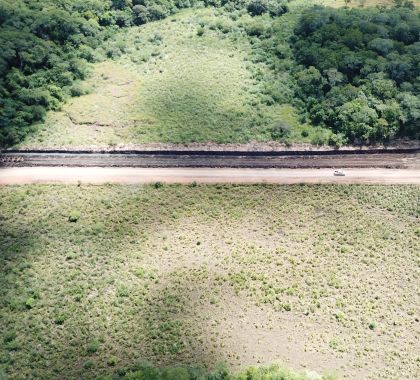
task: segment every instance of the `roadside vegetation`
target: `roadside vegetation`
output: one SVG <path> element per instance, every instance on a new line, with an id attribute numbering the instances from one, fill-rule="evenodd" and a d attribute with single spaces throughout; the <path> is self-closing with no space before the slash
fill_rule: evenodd
<path id="1" fill-rule="evenodd" d="M 233 375 L 252 365 L 261 365 L 281 361 L 281 366 L 304 372 L 307 368 L 320 373 L 333 372 L 350 379 L 414 379 L 418 370 L 418 303 L 417 292 L 419 237 L 419 188 L 414 186 L 204 186 L 171 186 L 158 183 L 150 186 L 4 186 L 0 191 L 0 376 L 9 379 L 32 378 L 74 378 L 95 379 L 101 376 L 144 380 L 144 359 L 150 362 L 163 379 L 177 378 L 164 375 L 167 366 L 185 368 L 169 370 L 185 374 L 189 367 L 202 366 L 201 375 L 217 370 L 217 363 L 224 363 Z M 249 370 L 256 375 L 242 375 L 233 379 L 262 379 L 265 370 Z M 306 375 L 290 375 L 284 379 L 305 379 Z"/>
<path id="2" fill-rule="evenodd" d="M 252 141 L 277 141 L 289 144 L 303 142 L 334 145 L 389 142 L 402 137 L 418 139 L 419 115 L 418 9 L 412 1 L 267 1 L 263 0 L 218 2 L 172 1 L 48 1 L 0 0 L 0 41 L 4 47 L 0 59 L 0 145 L 30 147 L 97 145 L 104 147 L 155 142 L 174 143 L 202 142 L 241 143 Z M 335 32 L 341 36 L 339 40 L 331 39 Z M 340 9 L 329 7 L 348 6 Z"/>

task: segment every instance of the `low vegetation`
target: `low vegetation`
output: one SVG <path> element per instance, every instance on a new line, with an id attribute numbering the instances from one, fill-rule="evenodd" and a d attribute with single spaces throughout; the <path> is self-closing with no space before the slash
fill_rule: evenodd
<path id="1" fill-rule="evenodd" d="M 416 289 L 419 242 L 419 188 L 414 186 L 174 186 L 157 184 L 149 186 L 9 186 L 0 188 L 0 375 L 9 379 L 32 378 L 110 378 L 146 379 L 144 359 L 153 364 L 147 370 L 169 380 L 167 373 L 182 373 L 186 379 L 217 370 L 217 363 L 223 362 L 232 374 L 252 365 L 261 365 L 281 361 L 282 365 L 300 371 L 309 368 L 319 373 L 332 371 L 352 379 L 415 379 L 418 368 L 418 305 Z M 282 373 L 280 369 L 260 369 L 232 379 L 263 379 L 265 372 Z M 315 374 L 289 375 L 285 379 L 318 379 Z M 201 365 L 206 369 L 191 369 Z"/>

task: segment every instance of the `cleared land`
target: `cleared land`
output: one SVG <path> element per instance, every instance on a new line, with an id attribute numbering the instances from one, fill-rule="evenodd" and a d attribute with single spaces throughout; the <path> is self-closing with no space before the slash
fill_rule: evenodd
<path id="1" fill-rule="evenodd" d="M 141 359 L 150 359 L 154 364 L 201 363 L 211 366 L 222 360 L 235 369 L 251 364 L 262 364 L 280 360 L 293 369 L 311 368 L 319 372 L 334 370 L 351 379 L 414 379 L 418 378 L 419 326 L 418 270 L 419 234 L 418 220 L 420 188 L 416 186 L 151 186 L 37 186 L 0 186 L 0 335 L 0 369 L 6 378 L 94 378 L 101 374 L 115 373 Z"/>

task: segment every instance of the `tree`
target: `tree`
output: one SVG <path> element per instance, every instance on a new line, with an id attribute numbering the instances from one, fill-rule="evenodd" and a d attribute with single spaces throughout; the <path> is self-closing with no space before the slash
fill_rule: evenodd
<path id="1" fill-rule="evenodd" d="M 383 38 L 375 38 L 369 42 L 368 47 L 373 50 L 375 51 L 383 56 L 385 56 L 392 50 L 394 46 L 394 42 L 392 40 Z"/>
<path id="2" fill-rule="evenodd" d="M 325 84 L 325 80 L 321 74 L 319 70 L 312 66 L 307 69 L 300 71 L 297 75 L 297 82 L 304 96 L 308 96 L 323 97 L 323 87 Z"/>
<path id="3" fill-rule="evenodd" d="M 146 23 L 151 20 L 150 19 L 151 17 L 150 13 L 147 8 L 143 5 L 135 5 L 133 8 L 133 18 L 134 24 L 139 25 Z"/>
<path id="4" fill-rule="evenodd" d="M 366 98 L 363 95 L 356 99 L 346 103 L 338 109 L 338 112 L 336 124 L 336 130 L 343 133 L 346 136 L 353 142 L 360 142 L 369 143 L 374 141 L 378 135 L 378 115 L 375 109 L 371 108 L 368 103 Z"/>

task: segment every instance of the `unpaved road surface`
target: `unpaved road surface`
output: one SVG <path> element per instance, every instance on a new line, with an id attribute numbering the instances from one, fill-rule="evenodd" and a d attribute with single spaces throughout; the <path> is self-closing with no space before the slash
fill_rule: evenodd
<path id="1" fill-rule="evenodd" d="M 127 184 L 143 184 L 159 182 L 166 183 L 203 183 L 207 184 L 218 183 L 256 184 L 260 183 L 289 184 L 303 183 L 312 184 L 411 184 L 420 185 L 420 170 L 414 169 L 380 169 L 354 168 L 346 170 L 346 177 L 334 177 L 332 169 L 256 169 L 250 168 L 244 169 L 236 168 L 131 168 L 127 167 L 115 168 L 84 167 L 80 168 L 72 167 L 13 167 L 11 168 L 0 168 L 0 185 L 47 183 L 54 183 L 73 184 L 77 183 L 96 184 L 112 183 Z"/>
<path id="2" fill-rule="evenodd" d="M 418 151 L 383 152 L 379 153 L 373 150 L 368 153 L 352 151 L 342 152 L 333 151 L 325 152 L 254 152 L 216 152 L 193 151 L 187 152 L 176 151 L 158 152 L 116 152 L 112 153 L 52 152 L 20 152 L 0 154 L 0 167 L 33 167 L 42 166 L 91 167 L 121 167 L 202 168 L 373 168 L 420 169 L 420 155 Z"/>

